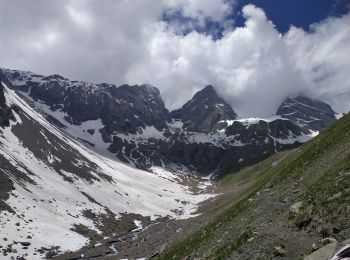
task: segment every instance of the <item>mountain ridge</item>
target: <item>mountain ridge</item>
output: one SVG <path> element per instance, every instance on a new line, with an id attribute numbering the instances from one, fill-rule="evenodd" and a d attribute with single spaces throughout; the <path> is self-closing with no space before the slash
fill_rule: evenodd
<path id="1" fill-rule="evenodd" d="M 63 77 L 55 75 L 44 77 L 32 73 L 7 70 L 3 71 L 19 92 L 33 102 L 36 107 L 43 110 L 57 126 L 61 125 L 63 129 L 94 149 L 104 150 L 115 155 L 119 160 L 142 169 L 149 170 L 154 166 L 161 167 L 174 171 L 182 169 L 186 172 L 193 172 L 202 175 L 215 174 L 219 175 L 225 172 L 225 168 L 234 167 L 238 170 L 245 166 L 259 161 L 278 151 L 299 145 L 314 136 L 316 131 L 323 129 L 336 119 L 333 115 L 318 118 L 312 126 L 303 124 L 297 118 L 289 117 L 279 108 L 280 116 L 270 119 L 237 119 L 237 115 L 229 104 L 218 96 L 213 86 L 209 85 L 196 93 L 182 108 L 170 112 L 166 109 L 158 89 L 148 85 L 134 86 L 124 85 L 117 87 L 111 84 L 94 84 L 85 82 L 71 81 Z M 300 117 L 304 116 L 304 120 L 310 119 L 310 114 L 301 110 L 299 106 L 293 108 Z M 323 101 L 315 104 L 323 106 Z"/>

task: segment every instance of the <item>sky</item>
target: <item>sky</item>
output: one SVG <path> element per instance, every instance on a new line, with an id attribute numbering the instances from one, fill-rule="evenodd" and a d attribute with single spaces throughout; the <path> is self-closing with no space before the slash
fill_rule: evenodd
<path id="1" fill-rule="evenodd" d="M 225 99 L 241 117 L 253 116 L 266 117 L 273 115 L 280 104 L 287 97 L 302 94 L 329 102 L 337 112 L 345 112 L 350 110 L 350 15 L 350 0 L 143 0 L 62 0 L 58 1 L 36 0 L 0 0 L 0 66 L 5 68 L 27 70 L 42 74 L 59 74 L 74 80 L 83 80 L 99 83 L 104 82 L 117 84 L 150 84 L 159 88 L 167 108 L 171 110 L 182 106 L 197 91 L 209 84 L 215 87 L 219 95 Z"/>

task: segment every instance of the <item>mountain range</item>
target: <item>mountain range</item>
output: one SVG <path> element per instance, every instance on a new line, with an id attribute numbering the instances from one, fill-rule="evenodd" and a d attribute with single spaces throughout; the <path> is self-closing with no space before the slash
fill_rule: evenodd
<path id="1" fill-rule="evenodd" d="M 0 69 L 0 201 L 1 251 L 4 258 L 21 257 L 28 259 L 47 258 L 76 251 L 88 245 L 91 255 L 116 255 L 120 250 L 120 237 L 127 236 L 129 240 L 137 241 L 141 231 L 146 229 L 150 232 L 164 225 L 177 227 L 177 223 L 195 217 L 200 203 L 214 197 L 212 179 L 222 179 L 228 173 L 236 172 L 245 167 L 259 162 L 278 152 L 297 147 L 309 140 L 336 121 L 335 113 L 328 104 L 302 95 L 285 99 L 272 118 L 239 118 L 231 106 L 217 94 L 214 86 L 207 86 L 198 92 L 179 109 L 169 112 L 166 108 L 158 89 L 150 85 L 120 86 L 73 81 L 58 75 L 44 76 L 28 72 Z M 152 255 L 153 248 L 129 249 L 134 253 Z M 74 255 L 67 259 L 80 259 Z"/>
<path id="2" fill-rule="evenodd" d="M 233 108 L 219 96 L 213 86 L 208 86 L 198 92 L 181 108 L 170 112 L 166 109 L 158 89 L 149 85 L 134 86 L 124 85 L 118 87 L 110 84 L 95 84 L 69 80 L 58 75 L 43 76 L 28 72 L 8 70 L 2 69 L 3 72 L 15 90 L 35 107 L 46 113 L 47 119 L 66 133 L 79 140 L 97 152 L 107 153 L 132 166 L 149 171 L 154 165 L 169 170 L 191 172 L 203 176 L 211 174 L 222 177 L 229 168 L 238 170 L 245 166 L 258 162 L 276 152 L 297 146 L 313 137 L 336 120 L 335 113 L 328 104 L 302 95 L 286 99 L 277 110 L 275 115 L 268 119 L 252 118 L 239 119 Z"/>

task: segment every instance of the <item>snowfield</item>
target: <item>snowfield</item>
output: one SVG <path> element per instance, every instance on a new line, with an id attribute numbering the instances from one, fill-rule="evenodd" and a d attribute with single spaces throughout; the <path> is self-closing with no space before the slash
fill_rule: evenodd
<path id="1" fill-rule="evenodd" d="M 196 211 L 199 203 L 215 195 L 212 194 L 194 194 L 188 186 L 179 183 L 179 176 L 159 168 L 153 173 L 136 169 L 110 158 L 101 155 L 91 150 L 63 133 L 47 121 L 42 114 L 31 107 L 12 90 L 3 84 L 8 105 L 16 105 L 23 112 L 22 116 L 15 112 L 16 121 L 11 121 L 11 126 L 0 130 L 0 154 L 30 178 L 33 182 L 21 182 L 9 173 L 10 178 L 15 184 L 15 190 L 11 192 L 10 198 L 5 202 L 16 212 L 16 216 L 6 211 L 0 211 L 0 241 L 6 238 L 9 243 L 13 241 L 22 242 L 31 242 L 27 250 L 19 243 L 12 246 L 18 254 L 10 253 L 8 257 L 28 254 L 25 259 L 38 259 L 39 255 L 34 255 L 36 249 L 43 247 L 60 246 L 62 251 L 74 251 L 89 243 L 87 238 L 71 230 L 76 225 L 81 224 L 100 232 L 91 219 L 85 217 L 83 211 L 90 210 L 96 214 L 106 214 L 106 208 L 118 215 L 122 213 L 134 213 L 153 218 L 168 216 L 172 218 L 184 219 L 192 217 Z M 50 149 L 60 149 L 64 154 L 66 147 L 50 147 L 51 143 L 44 130 L 39 132 L 50 148 L 46 152 L 48 158 L 37 158 L 32 151 L 24 146 L 22 141 L 12 132 L 15 126 L 23 125 L 23 114 L 29 119 L 34 121 L 44 129 L 48 131 L 80 155 L 75 158 L 77 167 L 88 166 L 86 162 L 97 165 L 96 169 L 91 167 L 88 173 L 94 177 L 89 180 L 78 176 L 72 172 L 63 170 L 59 172 L 52 167 L 63 159 L 50 153 Z M 80 128 L 102 127 L 100 122 L 89 122 Z M 209 181 L 200 181 L 198 185 L 205 186 L 211 185 Z M 72 129 L 71 135 L 76 136 L 81 129 Z M 135 219 L 136 226 L 141 229 L 143 225 Z"/>

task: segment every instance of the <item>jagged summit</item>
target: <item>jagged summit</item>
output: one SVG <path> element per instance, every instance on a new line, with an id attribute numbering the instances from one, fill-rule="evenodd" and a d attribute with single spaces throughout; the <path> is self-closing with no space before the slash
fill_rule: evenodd
<path id="1" fill-rule="evenodd" d="M 215 88 L 211 85 L 207 85 L 207 86 L 200 90 L 196 93 L 195 94 L 192 99 L 195 99 L 206 98 L 210 95 L 218 96 L 217 95 Z"/>
<path id="2" fill-rule="evenodd" d="M 231 107 L 222 98 L 218 96 L 213 86 L 209 85 L 204 88 L 196 93 L 191 100 L 186 103 L 181 109 L 175 110 L 170 113 L 168 117 L 170 121 L 176 120 L 180 120 L 183 124 L 183 129 L 188 131 L 206 133 L 213 132 L 219 129 L 221 126 L 219 123 L 224 120 L 233 120 L 237 118 L 236 114 Z"/>
<path id="3" fill-rule="evenodd" d="M 281 105 L 277 110 L 276 114 L 284 118 L 287 118 L 303 126 L 306 126 L 314 130 L 318 131 L 326 127 L 332 123 L 336 121 L 335 113 L 330 105 L 319 100 L 313 99 L 309 97 L 302 95 L 292 98 L 287 98 Z"/>

